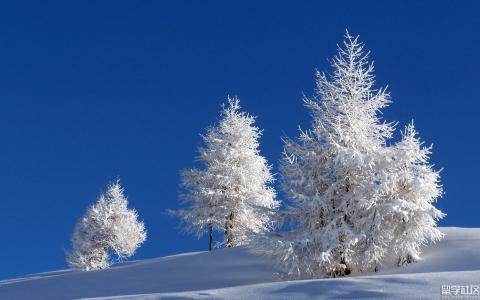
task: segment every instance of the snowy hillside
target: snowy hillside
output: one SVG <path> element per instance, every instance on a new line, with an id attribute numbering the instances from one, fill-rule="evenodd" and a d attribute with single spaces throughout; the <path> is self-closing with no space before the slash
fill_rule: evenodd
<path id="1" fill-rule="evenodd" d="M 66 299 L 89 298 L 114 299 L 152 299 L 179 298 L 208 299 L 217 298 L 240 299 L 304 299 L 317 298 L 322 299 L 381 298 L 396 299 L 415 298 L 440 299 L 442 285 L 480 285 L 480 229 L 454 228 L 441 228 L 446 235 L 444 240 L 425 249 L 422 261 L 404 268 L 369 275 L 336 279 L 329 279 L 294 281 L 277 281 L 273 276 L 275 269 L 267 259 L 254 256 L 244 248 L 219 250 L 212 253 L 204 252 L 190 253 L 122 264 L 103 271 L 81 272 L 67 270 L 36 274 L 10 280 L 0 281 L 0 299 Z"/>

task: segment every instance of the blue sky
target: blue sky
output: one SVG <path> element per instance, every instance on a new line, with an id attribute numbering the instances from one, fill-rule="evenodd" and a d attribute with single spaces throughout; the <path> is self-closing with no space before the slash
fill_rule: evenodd
<path id="1" fill-rule="evenodd" d="M 23 274 L 65 268 L 64 251 L 70 248 L 70 235 L 77 220 L 111 180 L 120 177 L 132 206 L 136 208 L 148 228 L 148 240 L 134 258 L 141 259 L 206 249 L 208 240 L 178 234 L 178 222 L 163 213 L 167 208 L 176 208 L 180 169 L 193 166 L 197 147 L 201 141 L 199 134 L 216 120 L 220 106 L 228 94 L 239 96 L 246 111 L 258 116 L 258 124 L 264 131 L 261 150 L 276 170 L 282 149 L 281 135 L 295 136 L 299 125 L 306 128 L 309 123 L 308 111 L 302 105 L 302 94 L 313 94 L 315 68 L 328 71 L 327 59 L 334 55 L 346 29 L 360 36 L 372 53 L 379 85 L 389 84 L 394 103 L 384 112 L 385 119 L 398 121 L 401 127 L 413 118 L 422 138 L 428 143 L 434 143 L 432 161 L 437 168 L 444 168 L 442 179 L 446 194 L 437 204 L 448 216 L 439 223 L 443 226 L 480 227 L 478 192 L 479 147 L 478 132 L 480 48 L 480 4 L 475 1 L 313 1 L 226 3 L 222 1 L 123 1 L 37 2 L 3 1 L 0 8 L 0 279 Z"/>

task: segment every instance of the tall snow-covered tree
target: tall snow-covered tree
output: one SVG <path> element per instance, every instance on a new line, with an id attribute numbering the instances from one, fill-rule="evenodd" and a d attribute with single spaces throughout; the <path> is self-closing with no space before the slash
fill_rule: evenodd
<path id="1" fill-rule="evenodd" d="M 220 121 L 216 126 L 209 128 L 203 139 L 205 146 L 199 149 L 200 159 L 204 165 L 202 169 L 195 168 L 182 171 L 183 200 L 184 208 L 171 212 L 182 220 L 183 228 L 186 232 L 193 233 L 200 237 L 208 229 L 210 236 L 209 250 L 212 250 L 213 231 L 224 231 L 223 246 L 228 247 L 238 246 L 247 243 L 251 234 L 261 233 L 270 229 L 272 225 L 271 216 L 278 207 L 278 203 L 275 199 L 275 192 L 271 185 L 274 180 L 266 160 L 259 152 L 259 140 L 261 133 L 258 127 L 254 126 L 255 118 L 241 111 L 238 98 L 229 98 L 227 107 L 223 108 Z"/>
<path id="2" fill-rule="evenodd" d="M 394 131 L 394 124 L 382 121 L 379 115 L 382 109 L 390 103 L 390 95 L 384 88 L 376 89 L 373 64 L 369 62 L 362 43 L 347 33 L 345 41 L 332 61 L 333 74 L 317 73 L 315 97 L 305 99 L 305 105 L 311 110 L 312 126 L 309 131 L 302 131 L 298 140 L 285 139 L 285 153 L 281 168 L 283 189 L 292 201 L 285 214 L 293 224 L 293 230 L 281 234 L 280 238 L 263 237 L 257 240 L 256 246 L 259 251 L 275 256 L 289 276 L 299 278 L 307 278 L 327 276 L 343 276 L 355 272 L 375 271 L 391 262 L 394 256 L 399 263 L 418 259 L 421 244 L 439 239 L 442 235 L 436 228 L 436 220 L 444 215 L 431 205 L 441 194 L 438 175 L 428 163 L 429 148 L 421 148 L 409 127 L 402 141 L 396 145 L 387 145 Z"/>
<path id="3" fill-rule="evenodd" d="M 77 224 L 72 239 L 73 250 L 67 257 L 68 262 L 72 267 L 88 271 L 93 270 L 108 268 L 112 262 L 111 254 L 115 255 L 116 260 L 122 260 L 133 255 L 137 249 L 146 239 L 146 232 L 143 222 L 139 221 L 137 212 L 133 209 L 129 209 L 127 199 L 124 195 L 124 191 L 118 180 L 116 182 L 108 186 L 106 193 L 101 195 L 96 203 L 89 207 L 84 217 Z"/>

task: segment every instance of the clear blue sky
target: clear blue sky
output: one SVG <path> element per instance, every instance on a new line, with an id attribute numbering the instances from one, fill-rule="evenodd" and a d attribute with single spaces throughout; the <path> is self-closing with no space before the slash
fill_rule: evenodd
<path id="1" fill-rule="evenodd" d="M 313 94 L 315 67 L 325 71 L 346 29 L 360 36 L 372 52 L 379 84 L 389 84 L 394 103 L 384 112 L 385 119 L 399 121 L 401 127 L 413 118 L 424 141 L 434 144 L 433 163 L 443 169 L 442 180 L 446 193 L 437 205 L 449 215 L 439 224 L 443 226 L 480 227 L 478 185 L 480 163 L 478 155 L 480 62 L 480 5 L 477 1 L 299 1 L 282 4 L 277 1 L 228 4 L 223 1 L 78 1 L 74 3 L 46 1 L 2 1 L 0 8 L 0 279 L 23 274 L 65 268 L 64 253 L 70 246 L 70 235 L 76 222 L 110 180 L 121 177 L 132 207 L 137 209 L 148 230 L 148 240 L 134 258 L 141 259 L 206 249 L 208 241 L 178 234 L 176 220 L 164 215 L 165 209 L 176 207 L 180 169 L 192 166 L 202 130 L 216 120 L 220 106 L 228 94 L 240 97 L 244 108 L 258 117 L 258 125 L 264 129 L 261 149 L 276 171 L 282 148 L 281 135 L 296 136 L 298 125 L 309 126 L 308 114 L 301 101 L 302 93 Z"/>

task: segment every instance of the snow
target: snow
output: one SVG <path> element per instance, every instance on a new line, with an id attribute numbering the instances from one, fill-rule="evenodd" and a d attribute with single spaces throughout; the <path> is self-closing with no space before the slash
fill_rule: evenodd
<path id="1" fill-rule="evenodd" d="M 441 285 L 480 285 L 480 228 L 440 228 L 446 235 L 444 239 L 436 244 L 426 247 L 420 262 L 400 268 L 383 272 L 351 277 L 330 279 L 283 281 L 275 277 L 273 263 L 266 258 L 255 256 L 247 249 L 243 247 L 219 250 L 212 252 L 196 252 L 120 264 L 106 270 L 86 272 L 65 270 L 36 274 L 15 279 L 0 281 L 0 299 L 75 299 L 84 298 L 107 299 L 216 299 L 312 299 L 386 298 L 390 299 L 421 298 L 434 299 L 441 298 Z"/>

